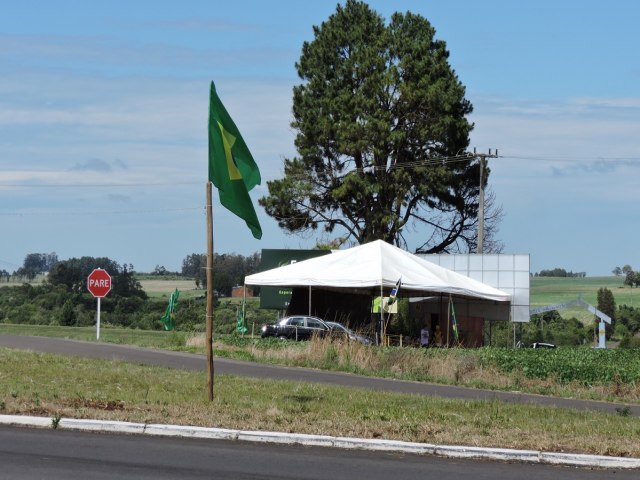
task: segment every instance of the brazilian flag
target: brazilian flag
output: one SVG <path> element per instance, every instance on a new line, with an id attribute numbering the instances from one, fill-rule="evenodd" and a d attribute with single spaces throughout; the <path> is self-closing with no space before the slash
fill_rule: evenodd
<path id="1" fill-rule="evenodd" d="M 208 178 L 218 190 L 221 204 L 233 213 L 244 220 L 256 239 L 260 239 L 262 235 L 262 230 L 248 192 L 261 182 L 260 171 L 235 124 L 227 112 L 216 92 L 214 83 L 211 81 L 209 123 L 208 127 L 209 139 L 209 153 Z"/>

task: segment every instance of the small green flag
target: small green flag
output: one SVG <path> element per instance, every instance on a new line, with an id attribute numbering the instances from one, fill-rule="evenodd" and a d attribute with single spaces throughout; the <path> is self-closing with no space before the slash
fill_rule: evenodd
<path id="1" fill-rule="evenodd" d="M 165 331 L 174 330 L 174 313 L 176 308 L 179 295 L 178 288 L 170 295 L 169 304 L 162 319 Z"/>
<path id="2" fill-rule="evenodd" d="M 400 277 L 395 286 L 391 291 L 388 303 L 388 305 L 391 305 L 396 301 L 397 297 L 401 284 L 401 277 Z"/>
<path id="3" fill-rule="evenodd" d="M 262 230 L 248 192 L 261 182 L 260 171 L 235 124 L 227 112 L 216 92 L 214 83 L 211 81 L 209 123 L 208 127 L 209 139 L 209 154 L 208 177 L 218 190 L 221 204 L 229 210 L 244 220 L 256 239 L 260 239 L 262 235 Z"/>
<path id="4" fill-rule="evenodd" d="M 453 301 L 450 300 L 451 309 L 452 321 L 452 328 L 454 336 L 455 342 L 459 341 L 459 334 L 457 324 Z"/>
<path id="5" fill-rule="evenodd" d="M 241 305 L 238 307 L 237 314 L 237 326 L 236 331 L 239 333 L 243 334 L 248 332 L 248 330 L 245 325 L 245 302 L 243 301 Z"/>

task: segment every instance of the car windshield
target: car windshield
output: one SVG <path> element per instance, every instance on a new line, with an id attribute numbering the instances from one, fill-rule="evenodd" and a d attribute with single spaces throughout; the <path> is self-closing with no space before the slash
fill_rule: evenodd
<path id="1" fill-rule="evenodd" d="M 304 327 L 304 317 L 288 317 L 281 320 L 277 323 L 281 326 L 289 326 Z"/>
<path id="2" fill-rule="evenodd" d="M 321 320 L 313 318 L 307 318 L 307 326 L 311 328 L 323 329 L 327 328 Z"/>

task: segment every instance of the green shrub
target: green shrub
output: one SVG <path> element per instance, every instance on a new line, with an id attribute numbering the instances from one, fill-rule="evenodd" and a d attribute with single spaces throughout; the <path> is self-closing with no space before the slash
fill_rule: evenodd
<path id="1" fill-rule="evenodd" d="M 60 311 L 58 319 L 59 324 L 63 326 L 71 326 L 76 324 L 77 318 L 77 314 L 74 307 L 73 302 L 69 299 L 67 299 Z"/>
<path id="2" fill-rule="evenodd" d="M 633 336 L 628 332 L 623 335 L 619 345 L 619 348 L 627 349 L 632 348 L 640 348 L 640 337 Z"/>

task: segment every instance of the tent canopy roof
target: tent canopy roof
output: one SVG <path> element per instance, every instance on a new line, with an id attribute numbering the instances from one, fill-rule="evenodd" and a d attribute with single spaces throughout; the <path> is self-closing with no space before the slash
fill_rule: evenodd
<path id="1" fill-rule="evenodd" d="M 400 296 L 421 296 L 433 294 L 443 294 L 503 302 L 509 302 L 512 298 L 506 293 L 465 276 L 439 266 L 381 240 L 377 240 L 372 242 L 344 250 L 338 250 L 326 255 L 306 260 L 258 273 L 245 277 L 245 284 L 259 286 L 304 287 L 317 287 L 331 289 L 346 289 L 363 293 L 378 293 L 381 288 L 388 291 L 401 279 Z"/>

